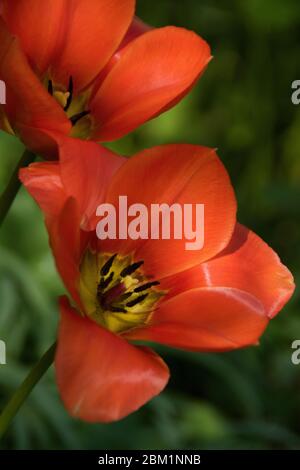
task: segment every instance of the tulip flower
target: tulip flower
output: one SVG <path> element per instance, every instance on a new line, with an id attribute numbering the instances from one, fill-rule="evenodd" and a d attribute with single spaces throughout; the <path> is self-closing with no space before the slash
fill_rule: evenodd
<path id="1" fill-rule="evenodd" d="M 60 162 L 35 163 L 20 172 L 22 182 L 41 208 L 44 214 L 57 267 L 71 297 L 71 302 L 65 297 L 60 299 L 60 322 L 55 363 L 58 388 L 65 406 L 73 416 L 92 422 L 109 422 L 123 418 L 140 407 L 163 390 L 169 380 L 169 371 L 162 359 L 149 348 L 137 345 L 136 341 L 159 343 L 184 350 L 204 352 L 222 352 L 257 344 L 268 323 L 282 308 L 292 295 L 294 288 L 292 275 L 269 246 L 250 230 L 236 222 L 236 200 L 229 176 L 213 149 L 190 145 L 168 145 L 143 151 L 129 159 L 121 158 L 93 142 L 77 141 L 52 134 L 52 138 L 60 145 Z M 116 205 L 120 195 L 126 195 L 130 204 L 186 204 L 203 203 L 205 208 L 205 243 L 201 250 L 187 251 L 184 239 L 113 239 L 99 240 L 96 235 L 97 207 L 104 203 Z"/>
<path id="2" fill-rule="evenodd" d="M 28 148 L 53 157 L 54 149 L 46 138 L 38 133 L 39 129 L 46 129 L 77 137 L 105 142 L 118 139 L 173 106 L 185 96 L 198 80 L 211 58 L 209 45 L 195 33 L 179 27 L 150 28 L 134 16 L 135 0 L 53 0 L 49 3 L 42 0 L 0 0 L 0 79 L 7 84 L 7 104 L 0 109 L 0 124 L 1 128 L 20 137 Z"/>

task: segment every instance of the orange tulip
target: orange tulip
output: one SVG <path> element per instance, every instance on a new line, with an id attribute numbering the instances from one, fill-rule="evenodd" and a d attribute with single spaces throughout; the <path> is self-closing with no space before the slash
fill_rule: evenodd
<path id="1" fill-rule="evenodd" d="M 60 162 L 35 163 L 20 172 L 21 180 L 44 212 L 57 267 L 72 298 L 73 307 L 65 297 L 60 300 L 61 317 L 55 363 L 58 386 L 65 406 L 72 415 L 88 421 L 108 422 L 122 418 L 137 409 L 163 390 L 169 379 L 168 369 L 163 360 L 150 349 L 132 344 L 134 340 L 156 342 L 191 351 L 222 352 L 256 344 L 270 321 L 291 297 L 294 287 L 292 275 L 268 245 L 252 232 L 236 222 L 236 200 L 228 175 L 214 150 L 193 145 L 169 145 L 144 151 L 128 160 L 118 156 L 92 142 L 82 142 L 52 134 L 60 148 Z M 153 203 L 205 204 L 205 245 L 199 251 L 185 251 L 184 240 L 144 240 L 120 239 L 99 241 L 94 233 L 97 223 L 96 208 L 104 202 L 116 205 L 120 195 L 127 195 L 129 204 L 141 203 L 148 207 Z"/>
<path id="2" fill-rule="evenodd" d="M 0 111 L 0 124 L 1 128 L 20 137 L 28 148 L 53 157 L 54 149 L 51 142 L 37 131 L 42 128 L 86 139 L 109 141 L 120 138 L 145 122 L 172 107 L 185 96 L 201 75 L 211 58 L 210 49 L 207 43 L 196 34 L 183 28 L 171 27 L 152 29 L 133 16 L 135 0 L 52 0 L 48 2 L 41 0 L 0 0 L 0 78 L 7 84 L 7 103 Z"/>

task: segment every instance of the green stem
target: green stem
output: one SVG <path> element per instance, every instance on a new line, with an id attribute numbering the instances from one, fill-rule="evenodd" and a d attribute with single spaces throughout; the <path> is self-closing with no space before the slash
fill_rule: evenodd
<path id="1" fill-rule="evenodd" d="M 54 343 L 48 350 L 34 367 L 31 371 L 27 377 L 18 389 L 14 394 L 6 406 L 0 416 L 0 440 L 6 432 L 11 422 L 17 413 L 20 408 L 23 404 L 35 386 L 43 376 L 53 362 L 56 348 L 56 343 Z"/>
<path id="2" fill-rule="evenodd" d="M 0 227 L 4 220 L 16 196 L 21 185 L 19 178 L 19 172 L 20 168 L 27 166 L 35 160 L 35 156 L 31 151 L 25 150 L 19 162 L 12 175 L 6 188 L 0 197 Z"/>

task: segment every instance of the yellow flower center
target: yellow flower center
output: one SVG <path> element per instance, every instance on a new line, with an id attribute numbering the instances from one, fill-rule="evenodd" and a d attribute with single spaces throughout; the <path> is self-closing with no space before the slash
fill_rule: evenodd
<path id="1" fill-rule="evenodd" d="M 51 79 L 46 78 L 44 82 L 48 89 L 49 94 L 53 97 L 64 110 L 72 124 L 72 129 L 71 136 L 83 139 L 89 138 L 91 130 L 91 119 L 90 112 L 87 108 L 87 105 L 89 96 L 89 92 L 85 92 L 79 95 L 74 97 L 74 86 L 72 77 L 70 77 L 68 89 L 58 85 L 54 85 Z"/>
<path id="2" fill-rule="evenodd" d="M 142 271 L 142 261 L 138 262 L 133 262 L 132 257 L 118 255 L 93 253 L 92 251 L 87 250 L 81 264 L 80 289 L 80 295 L 86 314 L 97 323 L 115 333 L 120 333 L 136 327 L 146 325 L 150 320 L 153 312 L 160 298 L 164 295 L 163 291 L 158 290 L 159 282 L 150 280 L 146 278 Z"/>

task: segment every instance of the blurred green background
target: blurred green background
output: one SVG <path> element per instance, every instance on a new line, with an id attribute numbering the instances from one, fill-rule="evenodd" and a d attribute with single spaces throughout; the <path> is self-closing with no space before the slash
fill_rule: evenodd
<path id="1" fill-rule="evenodd" d="M 256 231 L 278 252 L 297 279 L 300 275 L 300 108 L 291 104 L 291 82 L 300 78 L 300 0 L 139 0 L 137 13 L 147 22 L 157 27 L 172 24 L 195 30 L 212 44 L 214 58 L 196 89 L 176 108 L 112 146 L 119 151 L 129 155 L 143 148 L 163 143 L 186 142 L 216 147 L 232 178 L 239 202 L 239 220 Z M 300 338 L 299 290 L 285 309 L 271 324 L 258 347 L 226 354 L 194 354 L 158 348 L 171 369 L 172 378 L 166 391 L 138 412 L 119 423 L 108 425 L 90 425 L 72 420 L 65 411 L 58 397 L 52 370 L 41 381 L 14 421 L 0 448 L 25 449 L 160 449 L 193 448 L 300 449 L 300 367 L 291 364 L 291 341 Z M 54 340 L 58 316 L 56 299 L 63 289 L 53 263 L 41 214 L 29 196 L 22 190 L 0 233 L 0 338 L 7 342 L 7 366 L 0 366 L 0 408 L 4 404 L 34 363 Z M 2 189 L 22 150 L 23 145 L 1 133 L 0 140 L 1 165 L 0 182 Z"/>

